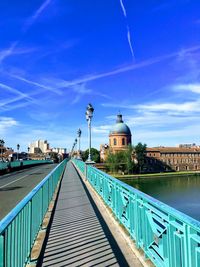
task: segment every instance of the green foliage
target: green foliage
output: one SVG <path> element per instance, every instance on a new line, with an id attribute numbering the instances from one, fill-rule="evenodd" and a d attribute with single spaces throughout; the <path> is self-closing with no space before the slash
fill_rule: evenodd
<path id="1" fill-rule="evenodd" d="M 97 149 L 93 148 L 91 148 L 91 158 L 94 162 L 99 163 L 100 161 L 100 153 Z M 89 153 L 89 149 L 88 149 L 82 153 L 82 157 L 83 161 L 86 161 L 88 158 Z"/>
<path id="2" fill-rule="evenodd" d="M 113 173 L 123 169 L 124 159 L 124 154 L 123 152 L 120 152 L 116 153 L 109 153 L 107 158 L 106 162 L 108 166 L 110 171 L 113 172 Z"/>
<path id="3" fill-rule="evenodd" d="M 146 146 L 146 144 L 138 143 L 133 149 L 132 145 L 128 146 L 127 150 L 118 152 L 116 153 L 109 153 L 107 159 L 106 158 L 106 163 L 108 167 L 110 172 L 114 173 L 121 172 L 125 174 L 131 174 L 135 172 L 141 172 L 145 162 Z M 136 163 L 133 159 L 133 153 L 134 151 L 137 161 Z"/>
<path id="4" fill-rule="evenodd" d="M 139 173 L 141 173 L 143 167 L 145 163 L 146 149 L 147 145 L 146 144 L 138 143 L 134 148 L 134 149 L 138 163 L 137 162 L 138 168 Z"/>
<path id="5" fill-rule="evenodd" d="M 136 166 L 134 162 L 132 157 L 133 151 L 133 147 L 130 145 L 129 144 L 128 150 L 124 152 L 124 157 L 126 169 L 125 171 L 128 175 L 129 174 L 133 173 L 136 168 Z"/>
<path id="6" fill-rule="evenodd" d="M 132 153 L 133 149 L 130 145 L 126 151 L 121 151 L 114 154 L 115 153 L 109 153 L 107 158 L 106 162 L 109 168 L 109 171 L 113 173 L 120 172 L 122 172 L 128 174 L 134 173 L 133 172 L 135 168 L 135 164 L 133 160 L 132 159 Z"/>

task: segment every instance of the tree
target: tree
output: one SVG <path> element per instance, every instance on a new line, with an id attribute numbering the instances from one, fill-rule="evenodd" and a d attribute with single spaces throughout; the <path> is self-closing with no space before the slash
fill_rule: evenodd
<path id="1" fill-rule="evenodd" d="M 93 148 L 91 148 L 91 157 L 92 161 L 93 161 L 97 163 L 101 162 L 100 161 L 100 153 L 97 149 Z M 83 161 L 86 161 L 88 158 L 89 153 L 89 149 L 88 149 L 82 153 L 82 157 Z"/>
<path id="2" fill-rule="evenodd" d="M 139 172 L 140 174 L 145 163 L 146 149 L 147 145 L 145 144 L 143 144 L 139 142 L 134 148 L 134 150 L 136 155 L 137 163 Z"/>
<path id="3" fill-rule="evenodd" d="M 132 155 L 133 151 L 133 147 L 130 145 L 129 145 L 127 150 L 125 151 L 124 152 L 125 168 L 125 172 L 129 174 L 133 173 L 133 172 L 136 168 L 135 162 L 133 160 Z"/>
<path id="4" fill-rule="evenodd" d="M 124 171 L 125 167 L 124 164 L 125 166 L 124 160 L 125 162 L 124 157 L 125 159 L 124 154 L 124 152 L 120 151 L 122 152 L 112 153 L 110 152 L 107 157 L 106 162 L 109 168 L 110 172 L 115 173 L 119 171 L 120 169 L 120 171 Z"/>

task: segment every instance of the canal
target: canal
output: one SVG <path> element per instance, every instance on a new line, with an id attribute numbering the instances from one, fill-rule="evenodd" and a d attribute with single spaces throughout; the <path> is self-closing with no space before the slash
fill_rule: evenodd
<path id="1" fill-rule="evenodd" d="M 152 196 L 161 201 L 175 208 L 180 211 L 181 211 L 199 221 L 200 221 L 200 175 L 194 174 L 196 175 L 190 176 L 185 175 L 181 176 L 170 176 L 159 178 L 153 178 L 147 177 L 149 178 L 129 179 L 123 179 L 123 183 L 124 182 L 151 196 Z"/>

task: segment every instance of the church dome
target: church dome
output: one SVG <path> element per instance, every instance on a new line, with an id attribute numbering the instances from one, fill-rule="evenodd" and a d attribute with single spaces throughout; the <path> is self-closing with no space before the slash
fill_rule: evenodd
<path id="1" fill-rule="evenodd" d="M 120 114 L 118 114 L 117 117 L 116 124 L 112 127 L 110 131 L 110 135 L 115 134 L 122 134 L 131 135 L 131 132 L 128 126 L 124 123 L 122 119 L 122 115 Z"/>

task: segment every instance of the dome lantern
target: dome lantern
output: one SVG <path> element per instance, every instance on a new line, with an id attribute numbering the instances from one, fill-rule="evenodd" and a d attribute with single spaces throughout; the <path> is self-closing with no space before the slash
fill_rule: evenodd
<path id="1" fill-rule="evenodd" d="M 116 123 L 123 123 L 122 116 L 122 114 L 118 114 L 117 117 Z"/>

